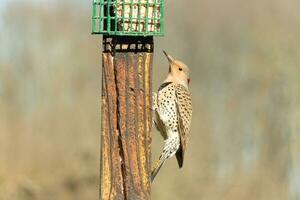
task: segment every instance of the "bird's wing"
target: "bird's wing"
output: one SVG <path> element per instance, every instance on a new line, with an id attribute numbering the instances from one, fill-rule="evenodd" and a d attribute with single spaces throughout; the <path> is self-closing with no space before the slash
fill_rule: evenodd
<path id="1" fill-rule="evenodd" d="M 178 115 L 177 113 L 178 119 L 178 127 L 180 138 L 180 147 L 176 154 L 176 157 L 180 168 L 182 167 L 184 158 L 184 153 L 186 149 L 187 142 L 190 130 L 190 126 L 192 117 L 192 105 L 191 98 L 189 90 L 182 85 L 178 84 L 176 87 L 176 99 L 177 109 Z"/>

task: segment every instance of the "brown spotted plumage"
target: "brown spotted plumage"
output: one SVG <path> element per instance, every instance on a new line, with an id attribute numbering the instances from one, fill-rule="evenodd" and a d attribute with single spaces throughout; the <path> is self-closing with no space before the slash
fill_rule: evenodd
<path id="1" fill-rule="evenodd" d="M 164 52 L 168 58 L 169 64 L 169 72 L 167 78 L 160 87 L 157 94 L 154 94 L 154 107 L 155 112 L 154 114 L 156 127 L 163 137 L 164 139 L 164 146 L 163 151 L 158 161 L 154 167 L 151 174 L 152 182 L 166 160 L 176 154 L 176 157 L 180 168 L 182 167 L 188 138 L 189 134 L 192 115 L 192 107 L 191 98 L 188 86 L 189 84 L 189 69 L 185 64 L 172 58 L 171 56 Z"/>

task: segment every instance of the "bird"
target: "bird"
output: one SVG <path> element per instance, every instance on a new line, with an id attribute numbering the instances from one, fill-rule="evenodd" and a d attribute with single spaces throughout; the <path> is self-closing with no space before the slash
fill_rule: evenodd
<path id="1" fill-rule="evenodd" d="M 189 136 L 192 117 L 192 101 L 189 89 L 190 82 L 189 73 L 189 67 L 180 61 L 175 59 L 170 55 L 164 51 L 163 51 L 169 63 L 169 71 L 167 77 L 160 86 L 157 93 L 153 93 L 153 98 L 154 124 L 164 139 L 164 145 L 163 150 L 158 160 L 151 171 L 151 182 L 152 182 L 167 159 L 171 158 L 172 156 L 176 155 L 179 168 L 182 168 L 187 144 Z"/>

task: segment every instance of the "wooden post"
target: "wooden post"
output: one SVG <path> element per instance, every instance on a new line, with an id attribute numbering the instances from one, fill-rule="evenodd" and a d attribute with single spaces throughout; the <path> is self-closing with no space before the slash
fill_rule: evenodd
<path id="1" fill-rule="evenodd" d="M 151 154 L 150 150 L 151 138 L 150 132 L 151 126 L 151 101 L 152 93 L 151 82 L 153 51 L 153 37 L 145 37 L 103 36 L 103 57 L 102 98 L 102 122 L 101 145 L 101 165 L 100 174 L 101 178 L 100 197 L 101 200 L 145 200 L 150 199 L 150 170 Z"/>

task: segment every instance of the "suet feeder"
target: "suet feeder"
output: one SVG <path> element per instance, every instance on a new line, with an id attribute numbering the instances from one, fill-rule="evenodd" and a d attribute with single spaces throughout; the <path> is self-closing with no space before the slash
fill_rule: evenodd
<path id="1" fill-rule="evenodd" d="M 133 36 L 162 36 L 164 33 L 164 0 L 93 0 L 92 32 L 94 34 Z"/>

